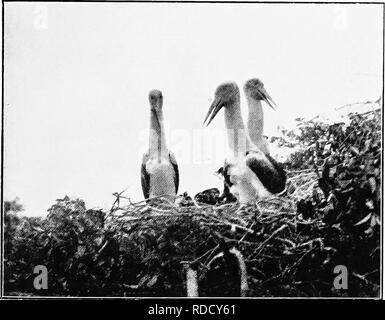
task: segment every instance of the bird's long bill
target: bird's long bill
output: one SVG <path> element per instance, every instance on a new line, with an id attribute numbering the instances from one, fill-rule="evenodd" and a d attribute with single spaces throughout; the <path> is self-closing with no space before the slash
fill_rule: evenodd
<path id="1" fill-rule="evenodd" d="M 152 112 L 156 120 L 158 128 L 159 128 L 160 131 L 161 127 L 158 115 L 155 109 L 151 109 Z"/>
<path id="2" fill-rule="evenodd" d="M 264 88 L 263 88 L 259 90 L 261 95 L 262 96 L 264 101 L 265 101 L 274 111 L 276 107 L 277 109 L 277 106 L 273 99 L 271 97 Z"/>
<path id="3" fill-rule="evenodd" d="M 206 123 L 206 126 L 208 126 L 214 118 L 219 111 L 223 106 L 223 105 L 220 98 L 216 98 L 211 105 L 203 123 Z"/>

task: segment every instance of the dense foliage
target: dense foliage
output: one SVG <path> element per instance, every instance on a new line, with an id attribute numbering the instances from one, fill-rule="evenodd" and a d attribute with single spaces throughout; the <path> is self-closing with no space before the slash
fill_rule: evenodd
<path id="1" fill-rule="evenodd" d="M 186 296 L 185 270 L 182 261 L 191 261 L 191 267 L 199 271 L 199 295 L 239 295 L 237 266 L 227 253 L 230 247 L 237 247 L 242 253 L 246 263 L 250 296 L 379 296 L 380 264 L 381 150 L 381 118 L 380 109 L 364 114 L 350 114 L 349 122 L 329 125 L 320 121 L 298 119 L 299 134 L 292 131 L 279 138 L 282 145 L 295 145 L 300 147 L 286 164 L 289 179 L 286 194 L 267 203 L 240 210 L 236 204 L 216 205 L 203 193 L 192 199 L 184 193 L 177 205 L 149 206 L 145 203 L 122 205 L 123 197 L 118 197 L 111 212 L 87 209 L 83 200 L 65 197 L 56 201 L 45 218 L 24 217 L 17 212 L 23 209 L 17 202 L 5 202 L 5 293 L 11 295 L 133 296 Z M 33 284 L 35 265 L 47 265 L 49 277 L 48 290 L 35 290 Z M 349 287 L 345 290 L 336 290 L 333 285 L 334 269 L 338 264 L 346 266 L 349 273 Z M 224 258 L 210 265 L 210 259 L 221 251 L 225 253 Z"/>

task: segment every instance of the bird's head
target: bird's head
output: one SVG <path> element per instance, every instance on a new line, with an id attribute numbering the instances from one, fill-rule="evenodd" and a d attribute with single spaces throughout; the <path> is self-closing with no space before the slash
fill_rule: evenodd
<path id="1" fill-rule="evenodd" d="M 163 96 L 161 91 L 156 89 L 149 91 L 149 100 L 151 108 L 151 110 L 155 111 L 159 111 L 162 109 L 163 103 Z"/>
<path id="2" fill-rule="evenodd" d="M 149 92 L 149 100 L 152 114 L 154 115 L 157 123 L 160 128 L 160 126 L 159 113 L 162 111 L 163 101 L 162 91 L 154 89 Z"/>
<path id="3" fill-rule="evenodd" d="M 214 118 L 221 108 L 225 107 L 225 108 L 233 106 L 237 102 L 239 102 L 240 98 L 239 88 L 235 82 L 226 82 L 217 87 L 215 94 L 215 98 L 209 109 L 209 110 L 205 118 L 204 122 L 208 126 Z"/>
<path id="4" fill-rule="evenodd" d="M 264 87 L 264 85 L 261 80 L 257 79 L 258 78 L 254 78 L 247 81 L 244 86 L 244 91 L 246 96 L 255 100 L 261 100 L 265 101 L 274 111 L 277 106 L 277 105 L 267 92 Z"/>

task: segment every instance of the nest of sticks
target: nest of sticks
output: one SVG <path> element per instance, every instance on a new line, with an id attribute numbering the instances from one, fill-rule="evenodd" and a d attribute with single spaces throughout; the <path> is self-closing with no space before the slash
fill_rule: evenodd
<path id="1" fill-rule="evenodd" d="M 316 215 L 310 219 L 305 219 L 297 213 L 297 201 L 313 193 L 317 187 L 317 174 L 312 169 L 291 173 L 288 178 L 288 188 L 285 195 L 259 201 L 254 205 L 241 206 L 237 203 L 213 205 L 202 203 L 192 200 L 182 205 L 177 205 L 165 198 L 161 197 L 133 204 L 130 199 L 121 194 L 116 194 L 116 200 L 107 218 L 107 227 L 112 229 L 121 236 L 122 242 L 135 247 L 138 259 L 142 259 L 143 268 L 137 285 L 131 286 L 133 296 L 140 294 L 141 289 L 149 290 L 166 296 L 185 295 L 191 285 L 197 288 L 194 295 L 205 296 L 238 296 L 281 295 L 285 292 L 289 295 L 303 295 L 300 288 L 306 285 L 307 269 L 323 260 L 327 260 L 331 252 L 324 244 L 319 232 L 325 225 L 322 221 L 322 217 Z M 186 274 L 193 269 L 196 275 L 195 284 L 188 283 Z M 318 259 L 313 259 L 318 252 Z"/>

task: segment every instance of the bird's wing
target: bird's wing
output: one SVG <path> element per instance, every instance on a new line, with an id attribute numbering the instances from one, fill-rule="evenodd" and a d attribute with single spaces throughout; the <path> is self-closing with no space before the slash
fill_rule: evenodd
<path id="1" fill-rule="evenodd" d="M 147 199 L 149 198 L 150 188 L 150 176 L 146 168 L 146 164 L 149 158 L 149 154 L 148 152 L 143 155 L 143 157 L 141 167 L 141 182 L 143 194 L 146 200 Z"/>
<path id="2" fill-rule="evenodd" d="M 249 152 L 247 155 L 246 163 L 249 168 L 253 171 L 268 191 L 274 194 L 282 192 L 285 188 L 286 182 L 286 174 L 282 166 L 269 155 L 266 155 L 260 152 Z"/>
<path id="3" fill-rule="evenodd" d="M 230 170 L 231 165 L 226 159 L 224 164 L 223 171 L 223 175 L 225 184 L 229 189 L 233 184 L 230 179 L 229 168 Z"/>
<path id="4" fill-rule="evenodd" d="M 230 188 L 233 184 L 230 179 L 229 168 L 230 170 L 231 164 L 226 160 L 225 159 L 224 166 L 219 168 L 215 173 L 222 176 L 224 181 L 224 185 Z"/>
<path id="5" fill-rule="evenodd" d="M 169 152 L 169 158 L 172 165 L 175 173 L 174 180 L 175 186 L 175 190 L 176 194 L 178 193 L 179 183 L 179 174 L 178 165 L 174 154 L 170 151 Z"/>
<path id="6" fill-rule="evenodd" d="M 234 194 L 231 193 L 230 188 L 231 188 L 233 184 L 231 181 L 230 177 L 229 170 L 231 166 L 231 162 L 230 164 L 226 159 L 223 167 L 224 185 L 223 195 L 226 199 L 226 202 L 234 202 L 238 199 L 237 198 Z"/>
<path id="7" fill-rule="evenodd" d="M 226 202 L 232 202 L 236 201 L 236 197 L 230 192 L 230 189 L 233 184 L 231 181 L 229 171 L 231 165 L 226 159 L 224 164 L 225 165 L 217 170 L 217 174 L 222 175 L 223 177 L 224 183 L 224 187 L 222 195 L 220 197 L 221 201 L 226 198 Z"/>

